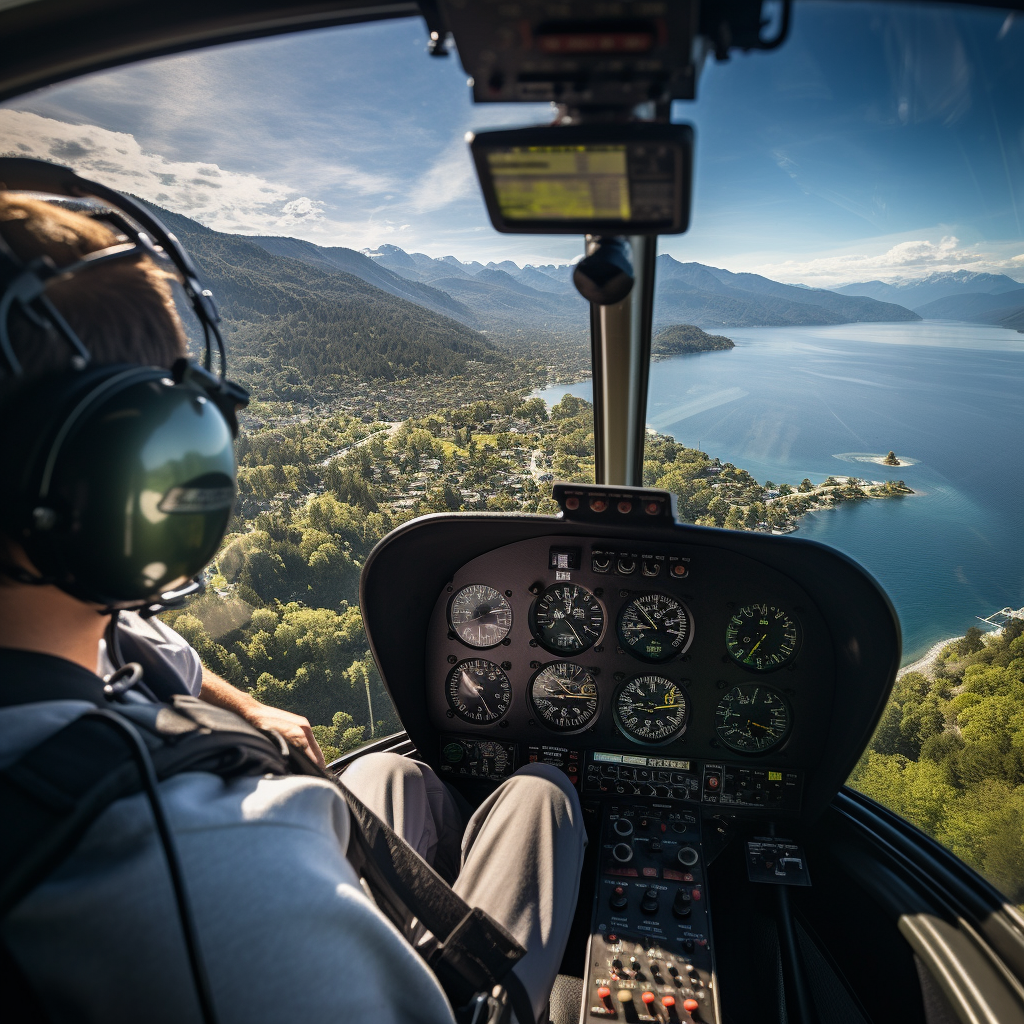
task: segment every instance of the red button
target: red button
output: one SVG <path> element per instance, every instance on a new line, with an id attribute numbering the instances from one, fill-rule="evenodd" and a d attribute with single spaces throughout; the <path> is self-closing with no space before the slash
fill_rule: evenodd
<path id="1" fill-rule="evenodd" d="M 705 784 L 707 788 L 712 789 L 717 789 L 720 783 L 719 777 L 712 775 L 707 778 Z"/>
<path id="2" fill-rule="evenodd" d="M 694 999 L 686 999 L 683 1003 L 683 1008 L 687 1013 L 692 1014 L 699 1009 L 699 1003 Z"/>
<path id="3" fill-rule="evenodd" d="M 695 900 L 699 900 L 702 898 L 700 889 L 694 888 L 691 892 L 692 898 Z"/>
<path id="4" fill-rule="evenodd" d="M 655 999 L 655 994 L 650 991 L 644 991 L 642 994 L 642 1000 L 645 1004 L 649 1005 L 653 1003 Z"/>
<path id="5" fill-rule="evenodd" d="M 671 1008 L 675 1006 L 675 998 L 671 995 L 665 995 L 661 1001 L 663 1006 L 667 1008 Z"/>
<path id="6" fill-rule="evenodd" d="M 602 986 L 597 989 L 597 994 L 598 998 L 602 1000 L 606 1000 L 610 999 L 611 993 L 610 987 Z"/>

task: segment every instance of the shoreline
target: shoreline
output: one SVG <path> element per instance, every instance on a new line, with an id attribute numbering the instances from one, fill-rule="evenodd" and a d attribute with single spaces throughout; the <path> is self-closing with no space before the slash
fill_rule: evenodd
<path id="1" fill-rule="evenodd" d="M 896 676 L 897 680 L 911 672 L 918 672 L 928 675 L 927 670 L 933 666 L 942 650 L 947 646 L 963 638 L 962 635 L 948 638 L 933 645 L 923 656 L 912 663 L 899 669 Z"/>

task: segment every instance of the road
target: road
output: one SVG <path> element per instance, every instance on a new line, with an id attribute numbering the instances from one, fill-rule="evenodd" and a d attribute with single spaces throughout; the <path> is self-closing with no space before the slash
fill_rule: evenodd
<path id="1" fill-rule="evenodd" d="M 386 431 L 377 430 L 348 446 L 334 453 L 321 462 L 321 466 L 325 467 L 335 460 L 345 455 L 357 447 L 367 444 L 375 438 L 379 437 L 385 434 L 389 437 L 394 434 L 404 421 L 388 421 Z"/>

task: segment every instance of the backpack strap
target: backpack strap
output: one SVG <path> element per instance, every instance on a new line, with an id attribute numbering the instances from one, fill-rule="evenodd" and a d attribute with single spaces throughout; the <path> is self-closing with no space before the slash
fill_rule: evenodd
<path id="1" fill-rule="evenodd" d="M 413 917 L 432 933 L 438 943 L 427 959 L 455 1008 L 470 1009 L 481 994 L 503 985 L 520 1024 L 535 1024 L 530 1001 L 522 982 L 510 970 L 527 952 L 504 927 L 479 908 L 471 908 L 400 836 L 327 772 L 276 733 L 264 734 L 230 712 L 189 696 L 174 695 L 172 704 L 117 704 L 116 713 L 130 720 L 146 741 L 159 781 L 186 771 L 206 771 L 228 779 L 239 775 L 298 774 L 321 778 L 338 785 L 350 812 L 351 825 L 348 858 L 368 886 L 379 908 L 402 931 Z M 108 720 L 114 707 L 95 713 L 89 711 L 42 742 L 0 773 L 0 811 L 11 826 L 0 831 L 0 921 L 71 854 L 90 825 L 115 801 L 142 791 L 143 783 L 131 752 Z"/>

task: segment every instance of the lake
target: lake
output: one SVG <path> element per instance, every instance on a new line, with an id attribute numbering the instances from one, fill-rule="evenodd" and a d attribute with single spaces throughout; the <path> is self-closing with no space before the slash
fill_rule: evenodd
<path id="1" fill-rule="evenodd" d="M 917 493 L 907 498 L 853 502 L 801 518 L 798 535 L 834 546 L 857 560 L 881 582 L 895 605 L 903 626 L 904 664 L 915 660 L 936 642 L 963 632 L 1002 606 L 1024 606 L 1024 334 L 943 321 L 892 324 L 858 324 L 811 328 L 736 328 L 724 332 L 736 342 L 734 350 L 676 357 L 655 363 L 650 385 L 648 425 L 682 442 L 749 471 L 760 481 L 797 484 L 806 476 L 816 483 L 831 475 L 855 475 L 873 480 L 902 479 Z M 568 393 L 591 400 L 591 385 L 589 381 L 536 392 L 550 403 Z M 863 460 L 891 450 L 913 463 L 892 468 Z"/>

